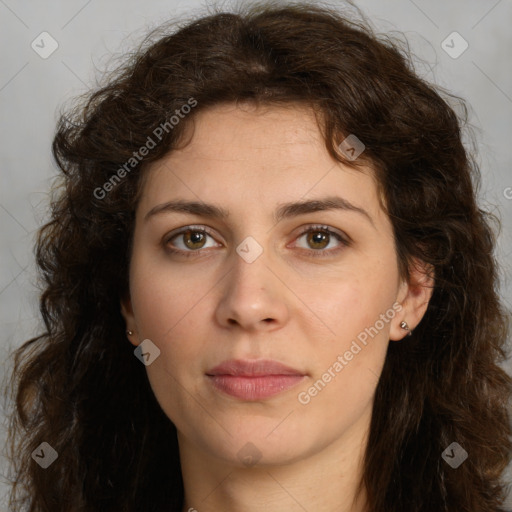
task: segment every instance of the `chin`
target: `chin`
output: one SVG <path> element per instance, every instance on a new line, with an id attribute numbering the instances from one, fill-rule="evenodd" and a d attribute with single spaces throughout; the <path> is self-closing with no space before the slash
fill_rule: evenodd
<path id="1" fill-rule="evenodd" d="M 258 467 L 287 465 L 295 462 L 315 451 L 313 440 L 308 441 L 307 432 L 311 432 L 311 427 L 301 429 L 287 418 L 280 426 L 280 423 L 286 415 L 278 420 L 266 417 L 252 415 L 245 418 L 237 418 L 236 422 L 230 423 L 224 419 L 222 423 L 229 434 L 219 428 L 197 433 L 201 439 L 200 443 L 204 446 L 211 455 L 237 467 Z"/>

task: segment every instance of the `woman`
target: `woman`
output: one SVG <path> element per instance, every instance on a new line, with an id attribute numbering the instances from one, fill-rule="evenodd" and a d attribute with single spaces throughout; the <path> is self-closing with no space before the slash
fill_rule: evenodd
<path id="1" fill-rule="evenodd" d="M 335 10 L 304 4 L 259 4 L 198 19 L 143 46 L 103 88 L 91 94 L 86 104 L 61 118 L 52 148 L 63 175 L 49 221 L 40 231 L 36 257 L 45 283 L 40 305 L 46 331 L 17 350 L 13 379 L 16 407 L 11 428 L 12 453 L 18 482 L 12 490 L 12 511 L 26 504 L 31 511 L 300 511 L 502 511 L 506 488 L 500 478 L 511 457 L 510 420 L 506 407 L 512 380 L 497 364 L 505 358 L 506 318 L 495 290 L 496 273 L 490 217 L 475 204 L 478 170 L 461 142 L 462 122 L 436 88 L 417 77 L 397 44 L 377 37 L 364 23 L 347 19 Z"/>

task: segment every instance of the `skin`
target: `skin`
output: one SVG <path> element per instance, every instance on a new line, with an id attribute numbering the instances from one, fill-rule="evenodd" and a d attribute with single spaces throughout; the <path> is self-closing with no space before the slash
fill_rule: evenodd
<path id="1" fill-rule="evenodd" d="M 176 426 L 186 495 L 184 511 L 290 511 L 317 510 L 349 512 L 365 511 L 365 492 L 356 499 L 355 490 L 361 476 L 361 461 L 367 440 L 374 395 L 389 343 L 403 339 L 408 332 L 399 326 L 404 319 L 413 330 L 426 310 L 432 287 L 421 262 L 417 262 L 407 283 L 400 276 L 390 220 L 381 208 L 372 169 L 352 170 L 329 156 L 312 111 L 302 106 L 278 107 L 219 105 L 198 113 L 190 143 L 153 164 L 148 171 L 137 210 L 130 274 L 130 295 L 120 305 L 134 346 L 149 338 L 160 350 L 160 355 L 146 368 L 153 391 L 164 412 Z M 296 387 L 260 401 L 244 401 L 224 394 L 213 387 L 204 372 L 230 358 L 245 359 L 273 359 L 300 370 L 307 376 Z M 282 203 L 324 198 L 336 195 L 365 210 L 370 218 L 354 210 L 331 209 L 305 213 L 275 222 L 272 215 Z M 213 203 L 230 212 L 225 220 L 183 212 L 166 211 L 144 218 L 155 206 L 177 199 Z M 357 336 L 391 310 L 395 313 L 353 358 L 338 372 L 332 370 L 333 364 L 348 351 Z M 254 238 L 264 251 L 250 264 L 235 250 L 248 235 Z M 298 400 L 299 393 L 306 392 L 330 369 L 335 376 L 305 404 Z M 208 228 L 212 234 L 197 238 L 170 235 L 188 226 Z M 331 234 L 319 242 L 318 223 L 349 239 L 348 245 Z M 243 461 L 239 451 L 250 442 L 253 462 Z M 189 258 L 168 251 L 172 248 L 195 254 Z M 300 230 L 312 226 L 310 236 Z"/>

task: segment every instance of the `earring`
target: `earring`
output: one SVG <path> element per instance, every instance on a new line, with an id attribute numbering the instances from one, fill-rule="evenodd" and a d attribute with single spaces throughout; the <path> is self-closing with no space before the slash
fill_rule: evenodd
<path id="1" fill-rule="evenodd" d="M 407 335 L 407 336 L 411 336 L 412 335 L 412 331 L 410 331 L 410 329 L 407 323 L 408 322 L 403 321 L 400 323 L 400 327 L 405 330 L 409 331 Z"/>
<path id="2" fill-rule="evenodd" d="M 133 331 L 129 330 L 128 331 L 127 329 L 126 334 L 129 336 L 133 335 Z"/>

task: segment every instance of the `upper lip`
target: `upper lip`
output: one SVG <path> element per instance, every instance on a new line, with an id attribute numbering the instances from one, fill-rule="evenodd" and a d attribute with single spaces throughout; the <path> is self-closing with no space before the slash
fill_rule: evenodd
<path id="1" fill-rule="evenodd" d="M 274 360 L 267 360 L 263 359 L 257 360 L 241 360 L 231 359 L 223 362 L 207 371 L 206 374 L 212 376 L 216 375 L 251 376 L 280 375 L 306 375 L 301 371 Z"/>

